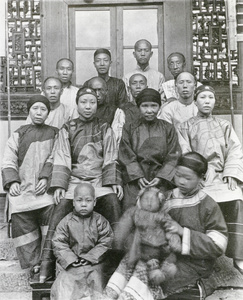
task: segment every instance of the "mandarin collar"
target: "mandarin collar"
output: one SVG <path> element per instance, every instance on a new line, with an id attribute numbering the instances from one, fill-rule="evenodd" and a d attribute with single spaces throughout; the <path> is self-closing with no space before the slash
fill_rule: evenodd
<path id="1" fill-rule="evenodd" d="M 137 70 L 144 72 L 149 70 L 150 68 L 149 64 L 144 70 L 138 65 L 137 66 Z"/>

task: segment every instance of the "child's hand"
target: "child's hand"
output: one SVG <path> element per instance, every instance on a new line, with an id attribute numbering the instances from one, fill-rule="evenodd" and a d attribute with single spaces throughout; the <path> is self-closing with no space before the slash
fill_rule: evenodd
<path id="1" fill-rule="evenodd" d="M 12 196 L 16 196 L 20 195 L 20 184 L 17 182 L 13 182 L 15 183 L 12 183 L 9 189 L 9 194 Z"/>
<path id="2" fill-rule="evenodd" d="M 80 261 L 82 266 L 84 266 L 90 264 L 90 262 L 82 258 L 81 259 Z"/>
<path id="3" fill-rule="evenodd" d="M 72 264 L 71 263 L 72 267 L 77 267 L 81 266 L 81 261 L 79 259 L 77 260 L 73 263 Z"/>
<path id="4" fill-rule="evenodd" d="M 166 220 L 165 225 L 164 223 L 164 227 L 167 233 L 168 232 L 178 234 L 181 236 L 183 235 L 183 227 L 179 226 L 181 225 L 176 222 L 177 221 L 171 220 Z"/>
<path id="5" fill-rule="evenodd" d="M 45 178 L 41 178 L 43 179 L 40 179 L 36 186 L 35 191 L 36 195 L 40 195 L 45 193 L 47 186 L 47 179 Z"/>
<path id="6" fill-rule="evenodd" d="M 75 267 L 84 266 L 90 264 L 90 262 L 82 258 L 77 260 L 73 263 L 72 262 L 72 266 Z"/>

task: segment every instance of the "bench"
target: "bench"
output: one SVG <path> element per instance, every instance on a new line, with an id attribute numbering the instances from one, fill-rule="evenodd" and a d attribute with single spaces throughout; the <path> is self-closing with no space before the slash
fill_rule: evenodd
<path id="1" fill-rule="evenodd" d="M 30 285 L 32 288 L 32 300 L 49 300 L 50 298 L 50 293 L 51 287 L 53 283 L 53 281 L 48 281 L 44 283 L 35 282 L 30 284 Z"/>

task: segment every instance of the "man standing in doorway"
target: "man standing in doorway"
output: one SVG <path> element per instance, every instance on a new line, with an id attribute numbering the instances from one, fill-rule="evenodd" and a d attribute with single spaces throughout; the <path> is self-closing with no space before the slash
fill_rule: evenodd
<path id="1" fill-rule="evenodd" d="M 149 64 L 149 62 L 153 54 L 152 47 L 151 43 L 145 39 L 141 39 L 136 42 L 134 46 L 134 50 L 133 54 L 137 62 L 137 67 L 131 72 L 130 72 L 124 76 L 124 81 L 126 85 L 127 90 L 128 92 L 129 81 L 130 77 L 135 73 L 139 73 L 143 75 L 147 78 L 147 84 L 149 88 L 153 88 L 161 93 L 162 91 L 162 84 L 165 80 L 164 75 L 156 70 L 151 68 Z"/>
<path id="2" fill-rule="evenodd" d="M 121 79 L 109 76 L 109 72 L 112 62 L 111 58 L 111 54 L 109 50 L 104 48 L 100 48 L 95 51 L 94 56 L 94 65 L 97 71 L 99 77 L 103 78 L 105 81 L 107 85 L 107 92 L 106 101 L 108 105 L 113 105 L 117 107 L 122 107 L 123 104 L 127 102 L 127 98 L 125 86 L 124 82 Z M 86 87 L 88 86 L 88 81 L 86 81 L 83 86 Z"/>

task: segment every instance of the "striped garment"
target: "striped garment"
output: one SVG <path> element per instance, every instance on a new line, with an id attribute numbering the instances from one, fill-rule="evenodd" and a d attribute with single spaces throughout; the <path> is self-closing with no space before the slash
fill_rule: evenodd
<path id="1" fill-rule="evenodd" d="M 6 146 L 3 160 L 2 169 L 3 186 L 7 192 L 13 182 L 18 182 L 20 185 L 20 195 L 16 196 L 8 195 L 9 203 L 9 210 L 12 220 L 12 234 L 18 257 L 22 268 L 26 268 L 34 266 L 39 262 L 43 244 L 48 228 L 51 213 L 54 207 L 54 203 L 52 195 L 45 193 L 41 195 L 36 195 L 35 190 L 37 183 L 43 178 L 49 178 L 51 171 L 51 164 L 48 160 L 53 147 L 55 137 L 58 131 L 57 127 L 52 127 L 44 124 L 42 125 L 26 125 L 22 126 L 16 131 L 12 135 L 9 139 Z"/>
<path id="2" fill-rule="evenodd" d="M 55 137 L 59 129 L 44 124 L 40 126 L 30 124 L 22 126 L 14 132 L 7 142 L 3 158 L 2 169 L 3 187 L 7 192 L 12 182 L 19 182 L 20 184 L 21 192 L 19 196 L 9 196 L 10 213 L 14 213 L 28 211 L 41 208 L 54 203 L 52 196 L 45 193 L 43 195 L 35 196 L 35 189 L 36 185 L 41 178 L 49 178 L 51 171 L 51 165 L 47 160 L 51 153 L 53 146 Z"/>
<path id="3" fill-rule="evenodd" d="M 226 256 L 243 260 L 243 196 L 241 186 L 243 182 L 243 154 L 241 144 L 230 122 L 213 116 L 205 117 L 196 116 L 192 118 L 178 127 L 178 137 L 183 153 L 191 151 L 196 151 L 205 157 L 208 162 L 208 170 L 206 176 L 204 191 L 218 203 L 223 212 L 229 231 L 229 241 Z M 231 177 L 236 179 L 238 183 L 235 190 L 229 189 L 228 184 L 224 182 L 224 177 Z"/>
<path id="4" fill-rule="evenodd" d="M 184 153 L 191 151 L 196 151 L 205 157 L 208 161 L 208 170 L 205 185 L 205 192 L 209 194 L 216 202 L 222 202 L 241 199 L 243 200 L 242 190 L 239 186 L 233 191 L 228 189 L 228 184 L 223 183 L 223 178 L 226 176 L 234 177 L 241 183 L 243 183 L 243 154 L 240 142 L 232 126 L 228 121 L 211 116 L 207 117 L 201 117 L 197 116 L 192 118 L 178 127 L 178 136 L 182 151 Z"/>
<path id="5" fill-rule="evenodd" d="M 50 190 L 58 188 L 62 188 L 66 190 L 66 199 L 73 199 L 73 193 L 77 184 L 84 181 L 89 182 L 94 186 L 96 193 L 96 197 L 100 197 L 114 192 L 110 186 L 112 185 L 121 183 L 120 175 L 117 169 L 117 148 L 114 134 L 110 126 L 97 118 L 85 122 L 78 118 L 65 124 L 59 132 L 58 138 L 55 144 L 53 152 L 53 170 L 50 185 Z"/>

